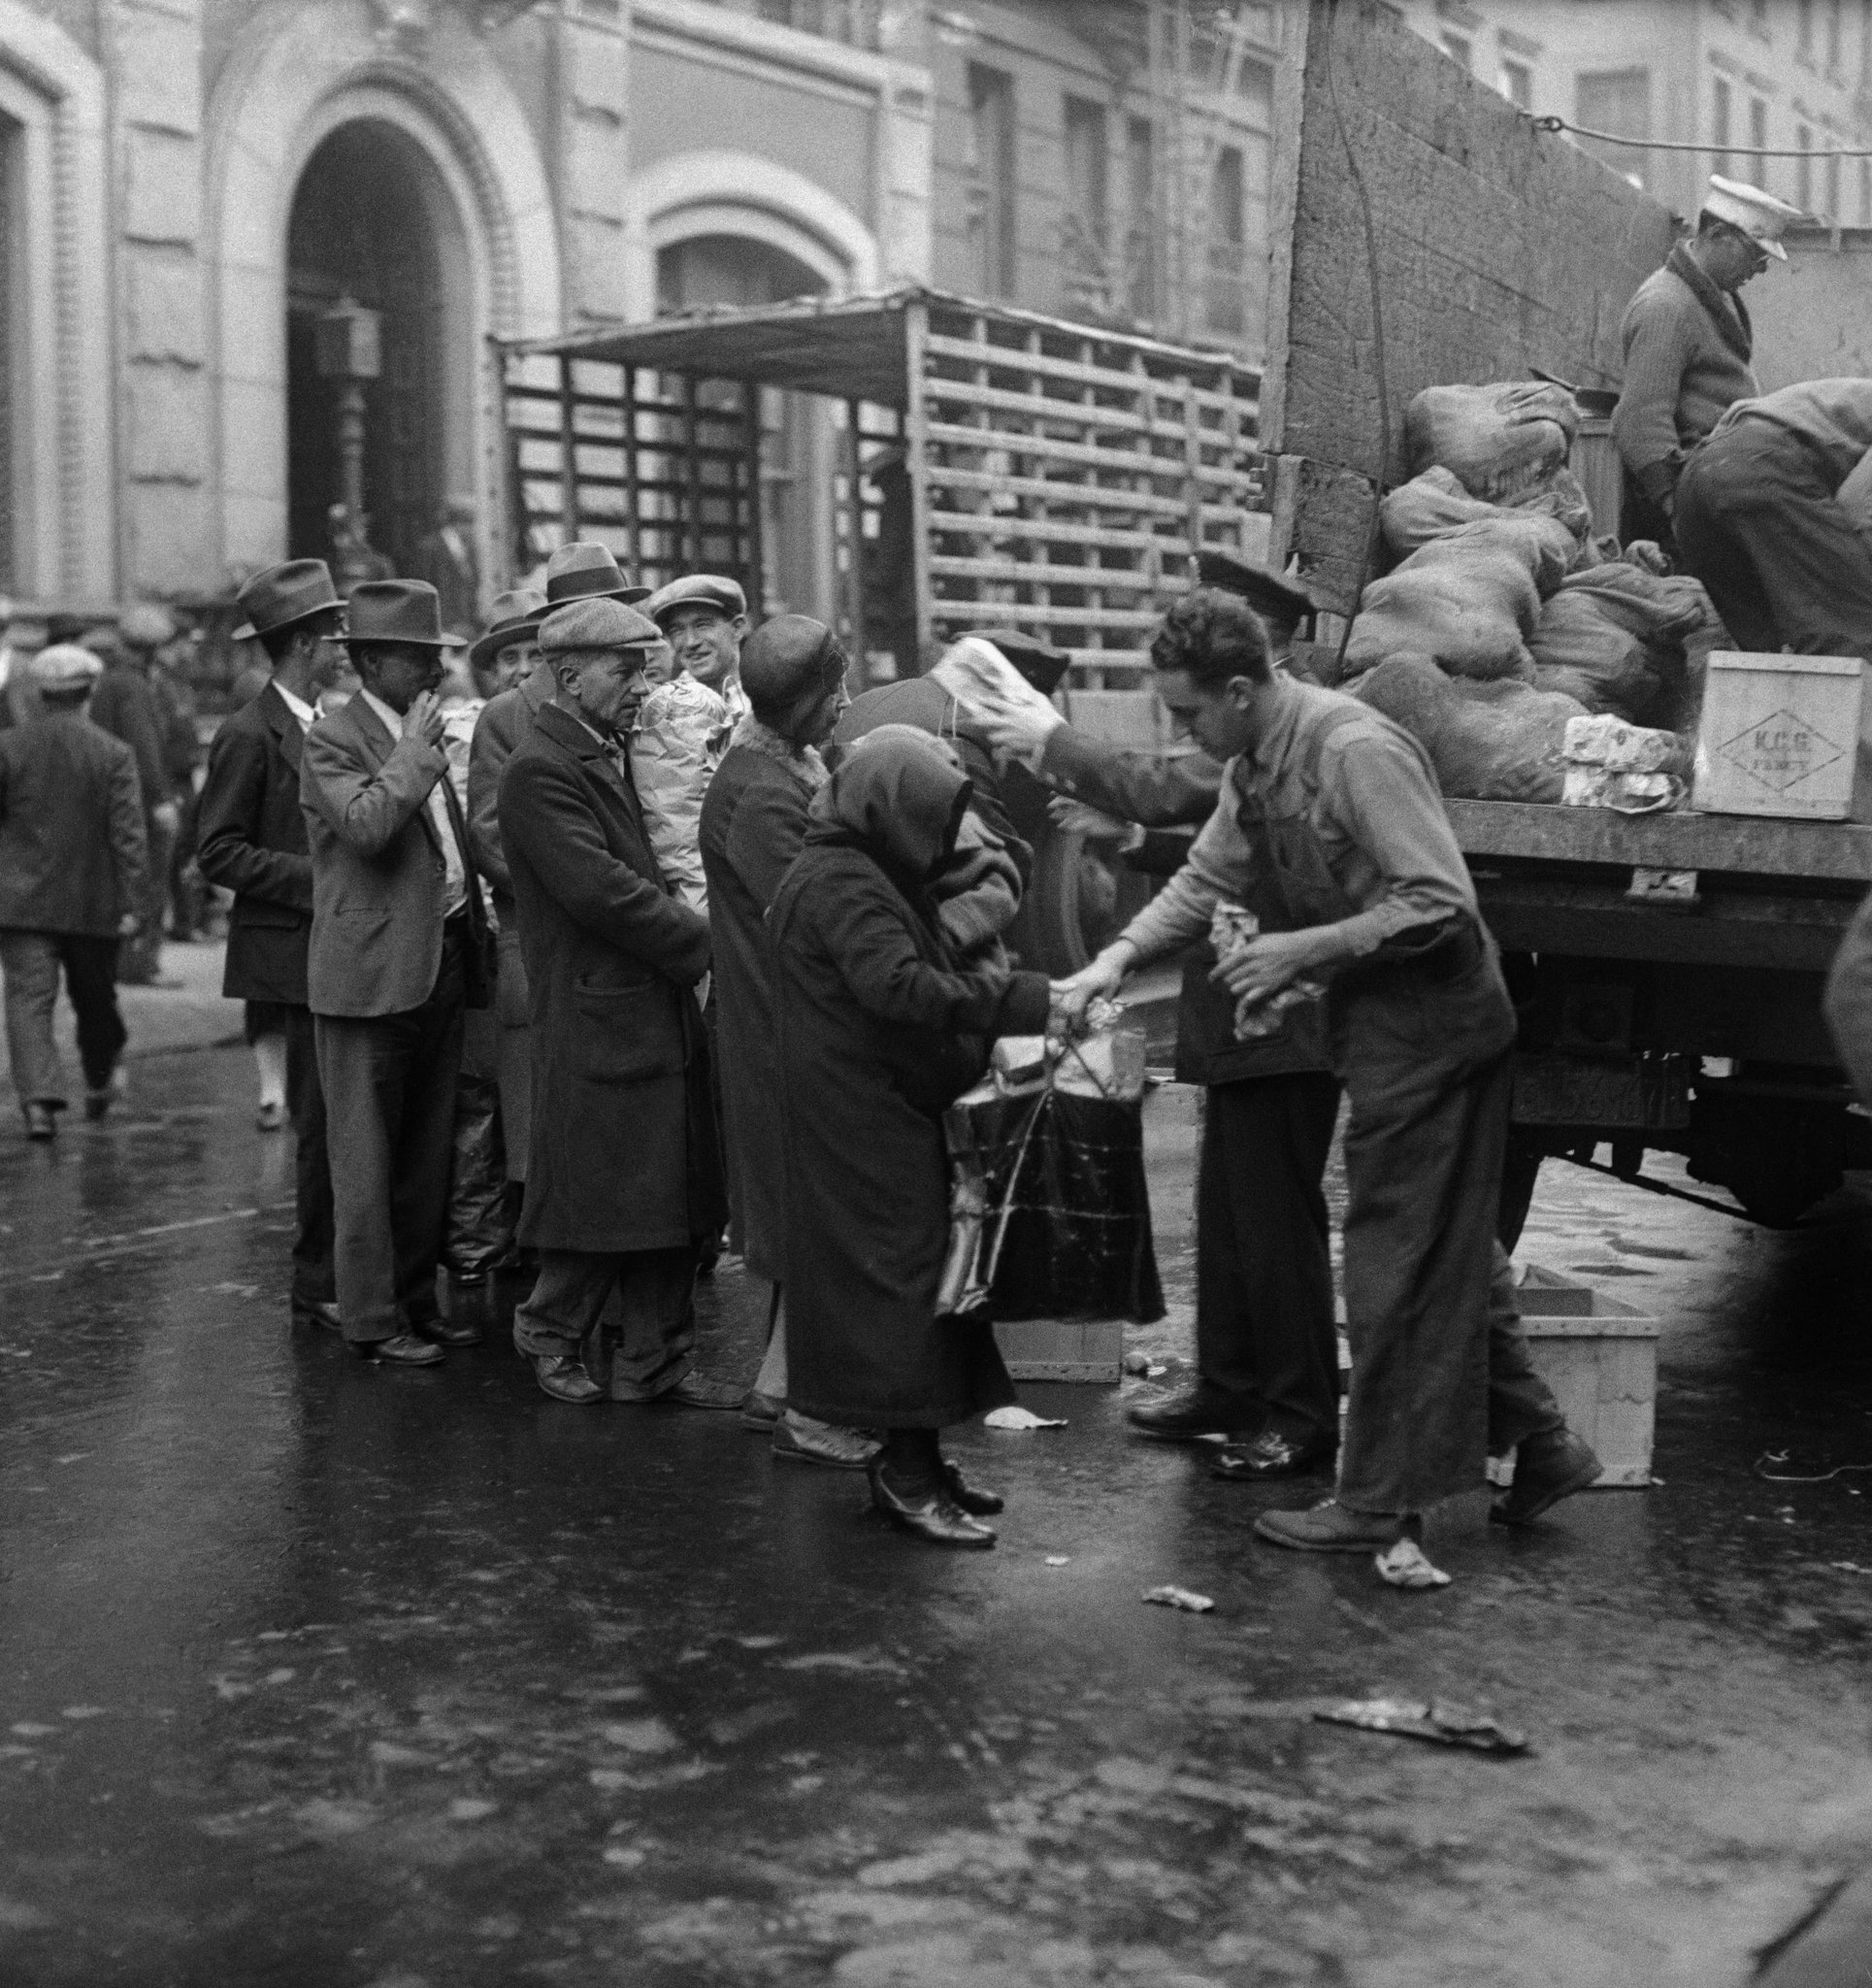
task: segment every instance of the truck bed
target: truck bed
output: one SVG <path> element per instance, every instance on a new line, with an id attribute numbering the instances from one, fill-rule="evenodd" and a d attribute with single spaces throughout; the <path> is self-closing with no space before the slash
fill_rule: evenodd
<path id="1" fill-rule="evenodd" d="M 1872 884 L 1872 826 L 1854 822 L 1811 822 L 1683 812 L 1632 816 L 1607 810 L 1450 799 L 1445 804 L 1464 854 L 1474 856 Z"/>

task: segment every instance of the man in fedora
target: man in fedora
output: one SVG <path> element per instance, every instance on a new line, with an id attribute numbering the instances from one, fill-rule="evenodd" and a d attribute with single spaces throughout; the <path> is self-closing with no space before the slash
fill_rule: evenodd
<path id="1" fill-rule="evenodd" d="M 308 998 L 308 961 L 313 911 L 313 870 L 301 793 L 302 752 L 320 693 L 332 683 L 343 658 L 343 608 L 324 561 L 305 558 L 267 569 L 250 579 L 237 596 L 246 619 L 235 639 L 257 640 L 272 663 L 271 679 L 257 696 L 224 720 L 214 736 L 200 800 L 198 864 L 205 878 L 234 892 L 223 978 L 223 995 L 246 1002 L 248 1042 L 284 1036 L 286 1104 L 296 1137 L 296 1212 L 292 1288 L 293 1314 L 335 1328 L 340 1324 L 334 1271 L 334 1221 L 324 1106 Z"/>
<path id="2" fill-rule="evenodd" d="M 447 776 L 438 689 L 446 646 L 435 590 L 423 582 L 394 580 L 361 583 L 349 596 L 346 639 L 360 692 L 306 734 L 300 779 L 314 878 L 308 990 L 326 1108 L 336 1223 L 338 1301 L 345 1336 L 366 1358 L 401 1365 L 433 1365 L 444 1344 L 472 1344 L 479 1333 L 443 1318 L 436 1296 L 436 1274 L 445 1213 L 465 1007 L 486 1005 L 485 912 L 469 852 L 465 819 Z"/>
<path id="3" fill-rule="evenodd" d="M 534 1107 L 521 1241 L 540 1251 L 540 1279 L 514 1319 L 515 1345 L 532 1359 L 542 1389 L 560 1402 L 589 1404 L 605 1396 L 579 1358 L 614 1290 L 620 1302 L 619 1341 L 608 1369 L 611 1399 L 733 1410 L 742 1392 L 692 1373 L 692 1294 L 700 1245 L 725 1219 L 706 1034 L 693 990 L 711 963 L 708 920 L 671 892 L 651 848 L 624 744 L 648 686 L 647 659 L 661 640 L 656 624 L 615 598 L 585 598 L 549 614 L 540 632 L 556 688 L 503 772 L 498 804 L 502 845 L 517 910 L 530 991 Z"/>
<path id="4" fill-rule="evenodd" d="M 575 542 L 554 551 L 548 563 L 543 596 L 529 590 L 501 597 L 488 632 L 476 646 L 484 652 L 499 634 L 497 659 L 523 643 L 533 661 L 516 682 L 493 695 L 476 719 L 471 749 L 467 798 L 471 851 L 491 891 L 497 926 L 498 968 L 495 1006 L 499 1036 L 497 1062 L 508 1178 L 524 1190 L 531 1123 L 531 1066 L 527 1033 L 528 988 L 512 889 L 501 839 L 498 805 L 501 777 L 511 754 L 532 730 L 538 712 L 554 694 L 553 667 L 538 653 L 539 625 L 545 614 L 574 601 L 598 598 L 632 604 L 645 599 L 650 589 L 628 581 L 607 547 L 597 542 Z"/>
<path id="5" fill-rule="evenodd" d="M 484 703 L 520 683 L 539 662 L 537 638 L 540 621 L 546 608 L 545 596 L 538 590 L 522 588 L 498 594 L 492 606 L 486 628 L 468 649 L 468 669 Z"/>
<path id="6" fill-rule="evenodd" d="M 645 600 L 643 612 L 655 622 L 670 645 L 677 667 L 724 699 L 731 723 L 739 723 L 750 708 L 740 682 L 739 657 L 749 628 L 744 591 L 733 578 L 696 573 L 671 582 Z"/>

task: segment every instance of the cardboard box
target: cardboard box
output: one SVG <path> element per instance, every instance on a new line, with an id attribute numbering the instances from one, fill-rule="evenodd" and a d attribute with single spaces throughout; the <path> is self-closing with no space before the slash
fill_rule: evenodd
<path id="1" fill-rule="evenodd" d="M 1659 1321 L 1593 1287 L 1536 1266 L 1528 1266 L 1518 1293 L 1533 1364 L 1554 1390 L 1570 1427 L 1592 1444 L 1605 1467 L 1597 1487 L 1645 1487 L 1652 1481 Z"/>
<path id="2" fill-rule="evenodd" d="M 1819 820 L 1845 820 L 1852 815 L 1861 716 L 1863 666 L 1859 658 L 1718 651 L 1711 654 L 1695 748 L 1691 807 L 1700 811 Z"/>

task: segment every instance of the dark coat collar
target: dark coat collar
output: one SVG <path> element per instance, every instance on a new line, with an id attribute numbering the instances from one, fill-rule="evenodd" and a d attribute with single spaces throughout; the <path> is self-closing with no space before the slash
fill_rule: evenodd
<path id="1" fill-rule="evenodd" d="M 640 815 L 640 806 L 633 784 L 620 771 L 602 741 L 583 722 L 553 703 L 542 704 L 536 716 L 536 727 L 553 743 L 572 752 L 601 779 L 626 800 L 634 815 Z"/>
<path id="2" fill-rule="evenodd" d="M 1753 343 L 1752 324 L 1746 308 L 1739 294 L 1726 294 L 1714 283 L 1690 253 L 1686 245 L 1681 243 L 1671 249 L 1665 267 L 1690 288 L 1730 348 L 1745 364 L 1752 360 Z"/>
<path id="3" fill-rule="evenodd" d="M 299 721 L 270 679 L 255 700 L 260 714 L 274 735 L 282 757 L 295 772 L 299 769 L 304 736 Z"/>

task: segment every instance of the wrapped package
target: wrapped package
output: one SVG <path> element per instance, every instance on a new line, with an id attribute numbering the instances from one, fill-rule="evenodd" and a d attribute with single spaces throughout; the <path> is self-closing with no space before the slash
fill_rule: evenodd
<path id="1" fill-rule="evenodd" d="M 1504 503 L 1544 482 L 1565 465 L 1579 427 L 1579 411 L 1569 391 L 1545 381 L 1432 386 L 1416 395 L 1405 412 L 1404 434 L 1407 466 L 1413 476 L 1435 464 L 1454 472 L 1468 494 L 1492 503 Z"/>
<path id="2" fill-rule="evenodd" d="M 1252 1001 L 1245 995 L 1235 1003 L 1233 1033 L 1237 1041 L 1261 1040 L 1279 1032 L 1288 1013 L 1295 1007 L 1322 1000 L 1325 990 L 1319 982 L 1300 979 L 1281 988 L 1264 1001 Z M 1219 965 L 1226 965 L 1231 954 L 1261 934 L 1259 916 L 1244 906 L 1225 901 L 1217 904 L 1211 919 L 1210 942 Z"/>
<path id="3" fill-rule="evenodd" d="M 1562 751 L 1569 764 L 1601 767 L 1615 772 L 1685 774 L 1690 768 L 1691 754 L 1684 740 L 1672 731 L 1635 726 L 1608 714 L 1595 714 L 1569 720 L 1565 730 Z"/>
<path id="4" fill-rule="evenodd" d="M 1058 724 L 1059 713 L 1045 697 L 1023 678 L 998 646 L 979 637 L 969 635 L 948 647 L 929 674 L 976 722 L 986 723 L 1004 718 L 1038 718 L 1042 725 Z"/>
<path id="5" fill-rule="evenodd" d="M 731 727 L 725 703 L 716 693 L 685 674 L 648 692 L 629 743 L 631 768 L 651 845 L 666 879 L 692 909 L 706 911 L 706 890 L 699 844 L 700 815 L 707 785 L 726 749 Z"/>
<path id="6" fill-rule="evenodd" d="M 1513 680 L 1466 681 L 1449 677 L 1427 655 L 1398 654 L 1367 673 L 1351 692 L 1411 732 L 1429 752 L 1443 792 L 1450 797 L 1557 804 L 1561 798 L 1564 782 L 1563 748 L 1567 720 L 1586 714 L 1578 700 Z"/>
<path id="7" fill-rule="evenodd" d="M 1618 771 L 1601 766 L 1574 764 L 1566 766 L 1561 805 L 1609 809 L 1626 813 L 1648 813 L 1682 807 L 1687 791 L 1684 779 L 1670 773 Z"/>

